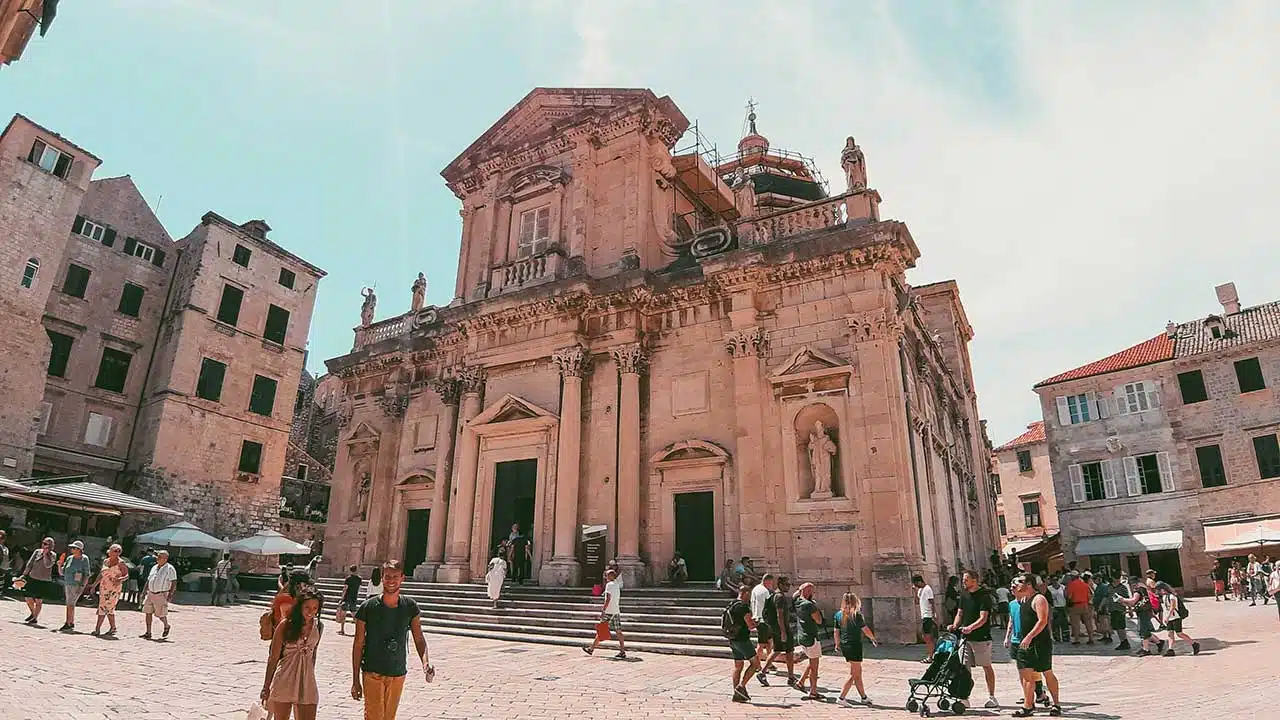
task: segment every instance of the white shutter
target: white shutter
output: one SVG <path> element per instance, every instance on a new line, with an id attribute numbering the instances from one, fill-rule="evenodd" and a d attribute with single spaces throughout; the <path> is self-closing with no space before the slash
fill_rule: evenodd
<path id="1" fill-rule="evenodd" d="M 1147 382 L 1147 388 L 1148 403 L 1151 409 L 1155 409 L 1161 406 L 1160 380 L 1152 380 Z"/>
<path id="2" fill-rule="evenodd" d="M 112 417 L 90 412 L 85 433 L 85 443 L 101 447 L 105 447 L 109 445 L 112 426 Z"/>
<path id="3" fill-rule="evenodd" d="M 1088 413 L 1089 417 L 1085 419 L 1090 421 L 1098 419 L 1100 415 L 1097 410 L 1097 393 L 1093 391 L 1090 391 L 1085 394 L 1085 403 L 1086 407 L 1084 411 Z"/>
<path id="4" fill-rule="evenodd" d="M 1131 456 L 1127 456 L 1123 458 L 1123 465 L 1128 495 L 1133 496 L 1142 495 L 1142 490 L 1136 457 Z"/>
<path id="5" fill-rule="evenodd" d="M 1113 395 L 1116 411 L 1115 415 L 1120 415 L 1127 414 L 1129 409 L 1124 386 L 1120 385 L 1115 388 Z"/>
<path id="6" fill-rule="evenodd" d="M 1096 408 L 1098 419 L 1104 419 L 1111 416 L 1110 403 L 1109 399 L 1099 392 L 1096 396 Z"/>
<path id="7" fill-rule="evenodd" d="M 1174 490 L 1174 474 L 1171 459 L 1168 452 L 1160 452 L 1156 454 L 1157 460 L 1157 464 L 1160 475 L 1162 492 L 1170 492 Z"/>
<path id="8" fill-rule="evenodd" d="M 42 435 L 47 433 L 51 418 L 53 406 L 51 402 L 42 402 L 39 420 L 39 428 L 38 432 Z"/>
<path id="9" fill-rule="evenodd" d="M 1070 484 L 1073 503 L 1080 503 L 1085 501 L 1085 493 L 1084 482 L 1080 465 L 1072 463 L 1069 467 Z"/>
<path id="10" fill-rule="evenodd" d="M 1102 460 L 1100 462 L 1104 492 L 1105 497 L 1109 499 L 1118 498 L 1118 490 L 1113 465 L 1111 460 Z"/>
<path id="11" fill-rule="evenodd" d="M 1061 427 L 1065 427 L 1071 425 L 1067 399 L 1065 396 L 1057 396 L 1056 401 L 1057 411 L 1059 423 Z"/>

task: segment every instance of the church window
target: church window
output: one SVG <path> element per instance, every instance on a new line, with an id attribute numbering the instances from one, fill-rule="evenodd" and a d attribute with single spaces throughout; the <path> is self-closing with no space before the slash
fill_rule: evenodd
<path id="1" fill-rule="evenodd" d="M 517 241 L 517 257 L 523 258 L 539 254 L 545 251 L 550 241 L 550 206 L 543 206 L 522 212 L 520 216 L 519 233 Z"/>

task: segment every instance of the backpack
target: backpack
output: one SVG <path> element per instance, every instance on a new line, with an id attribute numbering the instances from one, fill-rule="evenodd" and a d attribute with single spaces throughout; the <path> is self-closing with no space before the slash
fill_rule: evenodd
<path id="1" fill-rule="evenodd" d="M 1182 598 L 1178 597 L 1177 600 L 1178 604 L 1177 613 L 1179 619 L 1186 619 L 1189 615 L 1189 610 Z"/>
<path id="2" fill-rule="evenodd" d="M 264 641 L 271 641 L 274 634 L 275 626 L 273 622 L 274 618 L 272 610 L 269 609 L 260 616 L 259 623 L 260 638 Z"/>
<path id="3" fill-rule="evenodd" d="M 1160 601 L 1157 595 L 1148 589 L 1143 590 L 1147 593 L 1147 599 L 1153 613 L 1159 616 L 1161 609 Z"/>
<path id="4" fill-rule="evenodd" d="M 734 619 L 734 611 L 738 606 L 746 604 L 739 600 L 733 602 L 723 610 L 721 620 L 721 631 L 723 636 L 728 639 L 735 639 L 741 630 L 741 624 Z"/>

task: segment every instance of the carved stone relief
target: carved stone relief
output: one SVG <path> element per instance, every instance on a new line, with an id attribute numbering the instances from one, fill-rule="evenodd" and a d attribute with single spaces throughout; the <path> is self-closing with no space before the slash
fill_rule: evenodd
<path id="1" fill-rule="evenodd" d="M 725 349 L 732 357 L 737 358 L 752 356 L 763 357 L 767 355 L 768 349 L 767 333 L 761 328 L 757 326 L 733 331 L 725 335 Z"/>
<path id="2" fill-rule="evenodd" d="M 618 366 L 619 374 L 646 374 L 648 367 L 648 351 L 640 342 L 613 348 L 610 353 Z"/>

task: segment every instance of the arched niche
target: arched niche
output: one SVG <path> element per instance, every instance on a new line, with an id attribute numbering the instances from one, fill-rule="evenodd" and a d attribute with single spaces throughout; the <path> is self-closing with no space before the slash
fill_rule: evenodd
<path id="1" fill-rule="evenodd" d="M 798 497 L 811 500 L 821 500 L 848 496 L 841 472 L 841 422 L 834 408 L 825 402 L 819 401 L 803 406 L 796 414 L 792 422 L 796 456 L 799 460 L 797 469 Z M 824 482 L 820 483 L 816 472 L 825 468 L 826 476 Z M 821 466 L 815 468 L 815 462 Z"/>

